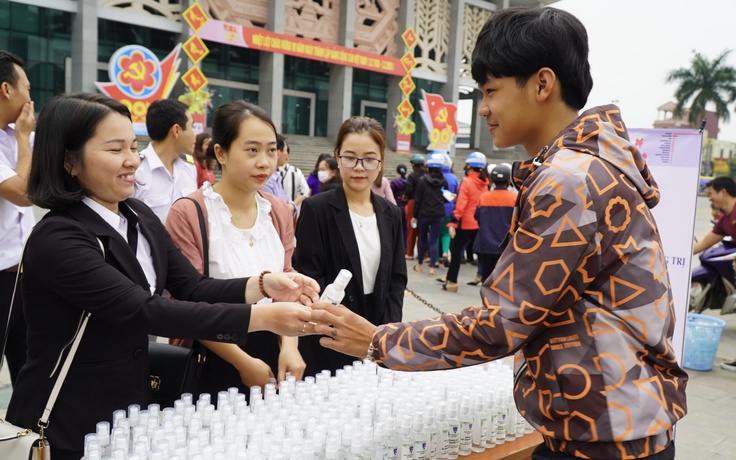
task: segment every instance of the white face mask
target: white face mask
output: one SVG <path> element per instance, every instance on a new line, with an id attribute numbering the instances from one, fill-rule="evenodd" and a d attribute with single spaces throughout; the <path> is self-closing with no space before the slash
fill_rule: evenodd
<path id="1" fill-rule="evenodd" d="M 331 179 L 330 172 L 331 171 L 318 171 L 318 178 L 320 182 L 320 183 L 324 183 L 330 180 Z"/>

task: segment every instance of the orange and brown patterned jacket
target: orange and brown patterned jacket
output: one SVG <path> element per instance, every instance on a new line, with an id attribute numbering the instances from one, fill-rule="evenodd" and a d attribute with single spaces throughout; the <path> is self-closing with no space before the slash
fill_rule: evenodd
<path id="1" fill-rule="evenodd" d="M 659 191 L 639 151 L 629 142 L 626 128 L 615 105 L 588 110 L 547 145 L 535 159 L 515 165 L 514 180 L 520 191 L 506 248 L 495 269 L 481 289 L 482 306 L 468 308 L 458 315 L 448 314 L 433 319 L 384 325 L 376 330 L 373 339 L 376 361 L 395 370 L 432 370 L 472 365 L 520 352 L 516 359 L 515 398 L 520 412 L 543 435 L 548 448 L 584 458 L 625 459 L 655 454 L 668 446 L 674 424 L 686 414 L 686 374 L 677 363 L 671 342 L 675 319 L 667 269 L 658 230 L 650 209 L 659 201 Z"/>

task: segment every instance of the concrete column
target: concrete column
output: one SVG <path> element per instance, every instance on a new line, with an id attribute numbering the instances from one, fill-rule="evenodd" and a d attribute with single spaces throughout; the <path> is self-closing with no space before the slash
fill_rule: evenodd
<path id="1" fill-rule="evenodd" d="M 352 101 L 353 67 L 330 64 L 330 86 L 328 102 L 327 137 L 334 140 L 343 121 L 352 115 Z M 340 25 L 338 37 L 338 45 L 350 48 L 354 47 L 355 17 L 356 19 L 355 0 L 343 0 L 340 4 Z"/>
<path id="2" fill-rule="evenodd" d="M 284 55 L 280 53 L 260 52 L 259 73 L 259 106 L 269 113 L 278 131 L 283 132 L 283 99 L 284 77 Z M 285 0 L 270 0 L 269 7 L 267 29 L 277 33 L 284 33 Z"/>
<path id="3" fill-rule="evenodd" d="M 76 91 L 97 92 L 94 83 L 97 79 L 98 42 L 97 5 L 97 0 L 77 0 L 77 13 L 73 14 L 71 40 L 72 48 L 71 52 L 72 62 L 72 81 L 71 90 Z"/>
<path id="4" fill-rule="evenodd" d="M 396 147 L 397 133 L 393 126 L 394 118 L 397 113 L 396 107 L 401 103 L 403 96 L 398 84 L 404 76 L 390 76 L 388 79 L 388 87 L 386 131 L 387 147 L 395 151 Z M 398 54 L 399 59 L 406 51 L 401 35 L 407 28 L 414 25 L 414 0 L 406 0 L 400 2 L 398 14 L 398 31 L 395 40 L 397 44 Z M 416 123 L 420 123 L 420 119 L 415 117 Z"/>
<path id="5" fill-rule="evenodd" d="M 456 0 L 451 2 L 450 33 L 448 47 L 447 72 L 447 82 L 440 84 L 439 92 L 446 102 L 451 102 L 457 105 L 459 100 L 460 70 L 462 57 L 463 35 L 464 30 L 462 26 L 464 20 L 465 0 Z M 454 157 L 455 153 L 455 146 L 453 145 L 449 156 Z"/>

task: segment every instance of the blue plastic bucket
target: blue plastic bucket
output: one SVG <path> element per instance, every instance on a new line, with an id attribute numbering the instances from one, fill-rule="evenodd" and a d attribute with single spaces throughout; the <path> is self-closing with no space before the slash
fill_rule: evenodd
<path id="1" fill-rule="evenodd" d="M 685 342 L 683 363 L 683 367 L 694 370 L 703 371 L 708 371 L 712 369 L 714 362 L 722 330 L 726 325 L 725 321 L 711 316 L 689 313 L 688 315 L 685 336 Z"/>

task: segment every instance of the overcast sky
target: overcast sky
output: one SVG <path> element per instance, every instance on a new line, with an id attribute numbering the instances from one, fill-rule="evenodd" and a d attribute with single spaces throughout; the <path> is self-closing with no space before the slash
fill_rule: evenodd
<path id="1" fill-rule="evenodd" d="M 616 102 L 628 127 L 651 128 L 658 115 L 656 108 L 669 101 L 675 101 L 676 84 L 665 84 L 666 75 L 675 68 L 688 67 L 695 50 L 712 59 L 725 50 L 734 50 L 727 58 L 729 65 L 736 67 L 736 0 L 562 0 L 550 5 L 574 13 L 585 25 L 589 35 L 590 59 L 594 86 L 585 108 Z M 727 125 L 721 121 L 719 139 L 736 142 L 736 114 L 731 103 L 731 122 Z"/>

